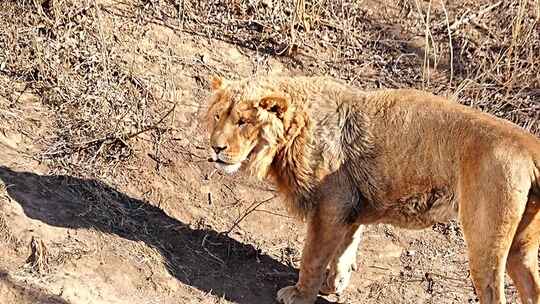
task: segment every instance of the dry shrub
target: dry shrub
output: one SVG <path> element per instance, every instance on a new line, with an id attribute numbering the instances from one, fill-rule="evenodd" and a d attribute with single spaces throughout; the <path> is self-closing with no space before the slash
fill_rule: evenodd
<path id="1" fill-rule="evenodd" d="M 374 3 L 370 1 L 332 1 L 328 0 L 252 1 L 228 0 L 174 2 L 162 0 L 147 2 L 144 10 L 133 10 L 136 18 L 165 25 L 178 31 L 226 41 L 254 51 L 259 63 L 269 56 L 280 56 L 292 68 L 304 74 L 320 74 L 338 77 L 365 88 L 388 87 L 414 87 L 456 97 L 459 101 L 515 122 L 536 134 L 540 132 L 540 2 L 532 0 L 502 1 L 434 1 L 402 0 L 397 3 Z M 257 69 L 265 65 L 258 64 Z"/>
<path id="2" fill-rule="evenodd" d="M 41 156 L 59 168 L 70 168 L 74 171 L 99 170 L 101 162 L 114 163 L 129 159 L 133 152 L 129 139 L 148 129 L 160 135 L 164 130 L 162 117 L 172 106 L 154 97 L 144 80 L 131 73 L 130 63 L 115 46 L 123 33 L 104 28 L 105 16 L 118 18 L 140 27 L 150 24 L 158 24 L 174 30 L 177 34 L 223 40 L 239 46 L 248 54 L 254 55 L 255 72 L 261 72 L 270 56 L 276 56 L 291 69 L 301 74 L 320 74 L 338 77 L 364 88 L 379 88 L 415 87 L 457 97 L 459 101 L 511 120 L 535 133 L 540 134 L 540 5 L 538 1 L 434 1 L 402 0 L 397 3 L 373 3 L 369 1 L 292 0 L 286 1 L 263 0 L 259 1 L 224 0 L 203 1 L 135 0 L 116 7 L 101 5 L 95 1 L 3 1 L 0 5 L 0 92 L 9 97 L 10 83 L 25 83 L 25 89 L 36 93 L 53 112 L 54 127 L 41 142 L 44 150 Z M 191 66 L 194 75 L 210 73 Z M 215 72 L 226 74 L 218 65 Z"/>
<path id="3" fill-rule="evenodd" d="M 11 81 L 21 81 L 27 84 L 25 90 L 37 93 L 53 112 L 54 128 L 48 137 L 39 140 L 44 148 L 42 159 L 51 161 L 59 167 L 63 167 L 81 170 L 98 168 L 99 161 L 112 162 L 129 159 L 132 153 L 128 138 L 155 125 L 160 118 L 159 111 L 166 106 L 159 103 L 147 89 L 144 81 L 132 75 L 127 60 L 112 47 L 116 38 L 112 32 L 104 29 L 101 19 L 102 12 L 96 1 L 8 1 L 0 4 L 0 26 L 3 30 L 0 36 L 0 62 L 2 67 L 0 74 L 7 75 Z"/>
<path id="4" fill-rule="evenodd" d="M 0 212 L 0 242 L 13 248 L 16 248 L 22 245 L 22 243 L 13 233 L 9 227 L 7 221 L 6 222 L 6 217 L 3 212 Z"/>
<path id="5" fill-rule="evenodd" d="M 33 236 L 29 244 L 30 254 L 26 261 L 26 265 L 30 271 L 36 273 L 40 274 L 44 274 L 48 273 L 50 269 L 49 262 L 49 252 L 43 240 Z"/>
<path id="6" fill-rule="evenodd" d="M 535 133 L 540 135 L 540 28 L 539 1 L 500 1 L 494 4 L 479 7 L 478 12 L 487 11 L 483 14 L 471 17 L 469 21 L 456 28 L 453 34 L 455 59 L 453 64 L 456 68 L 456 89 L 461 97 L 461 102 L 478 107 L 483 110 L 516 122 Z M 467 13 L 460 13 L 461 18 Z M 446 47 L 448 42 L 444 41 Z"/>

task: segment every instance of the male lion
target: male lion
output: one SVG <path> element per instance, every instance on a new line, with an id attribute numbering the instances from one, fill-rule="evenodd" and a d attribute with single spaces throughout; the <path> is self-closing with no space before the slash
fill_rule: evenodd
<path id="1" fill-rule="evenodd" d="M 413 90 L 387 90 L 366 92 L 328 78 L 277 78 L 273 77 L 229 81 L 216 78 L 212 83 L 214 94 L 208 113 L 211 124 L 211 145 L 216 166 L 231 174 L 245 164 L 251 174 L 261 178 L 271 177 L 284 195 L 291 211 L 307 220 L 307 235 L 297 284 L 278 290 L 278 301 L 288 304 L 314 303 L 318 293 L 339 293 L 347 286 L 354 266 L 362 224 L 387 223 L 409 228 L 424 228 L 457 215 L 462 225 L 467 244 L 471 275 L 481 303 L 504 303 L 504 273 L 506 268 L 516 285 L 523 303 L 540 303 L 540 280 L 537 261 L 540 233 L 540 140 L 509 122 L 424 92 Z"/>

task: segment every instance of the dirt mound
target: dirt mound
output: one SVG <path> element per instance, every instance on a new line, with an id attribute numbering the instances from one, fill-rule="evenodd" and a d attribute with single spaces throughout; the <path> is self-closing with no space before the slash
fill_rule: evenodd
<path id="1" fill-rule="evenodd" d="M 277 289 L 296 281 L 304 226 L 288 216 L 272 187 L 240 176 L 223 176 L 207 163 L 207 134 L 200 117 L 205 110 L 210 75 L 238 78 L 254 74 L 331 75 L 362 87 L 416 87 L 453 97 L 458 101 L 509 119 L 539 135 L 540 131 L 540 32 L 538 28 L 540 8 L 535 1 L 469 1 L 437 2 L 399 1 L 393 5 L 372 1 L 121 1 L 111 0 L 19 1 L 9 0 L 0 2 L 0 143 L 3 150 L 0 160 L 0 303 L 273 303 Z M 468 276 L 464 242 L 458 225 L 454 222 L 418 232 L 401 230 L 381 225 L 368 228 L 358 259 L 360 268 L 346 294 L 339 299 L 334 296 L 319 299 L 319 303 L 342 301 L 353 303 L 462 303 L 476 299 Z M 515 290 L 509 285 L 507 299 L 516 303 Z"/>

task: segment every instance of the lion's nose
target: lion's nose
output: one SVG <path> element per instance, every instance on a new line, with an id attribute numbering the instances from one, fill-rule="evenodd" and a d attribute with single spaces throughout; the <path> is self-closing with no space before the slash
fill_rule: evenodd
<path id="1" fill-rule="evenodd" d="M 227 146 L 212 146 L 212 147 L 216 154 L 220 154 L 219 153 L 227 148 Z"/>

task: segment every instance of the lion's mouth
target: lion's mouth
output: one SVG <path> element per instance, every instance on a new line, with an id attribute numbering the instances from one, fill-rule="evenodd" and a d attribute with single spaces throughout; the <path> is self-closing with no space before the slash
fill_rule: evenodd
<path id="1" fill-rule="evenodd" d="M 229 162 L 222 159 L 217 154 L 213 153 L 212 152 L 212 157 L 208 159 L 209 162 L 213 162 L 216 168 L 224 171 L 229 174 L 235 173 L 235 172 L 239 170 L 242 165 L 245 161 L 250 161 L 255 149 L 251 149 L 251 150 L 246 157 L 239 161 L 235 162 Z"/>
<path id="2" fill-rule="evenodd" d="M 208 158 L 208 162 L 215 163 L 217 165 L 235 165 L 236 163 L 227 162 L 219 158 L 214 156 L 215 157 Z"/>
<path id="3" fill-rule="evenodd" d="M 228 174 L 232 174 L 236 172 L 240 169 L 242 163 L 240 162 L 233 164 L 228 163 L 221 161 L 216 161 L 215 163 L 215 167 L 224 171 Z"/>
<path id="4" fill-rule="evenodd" d="M 218 160 L 212 160 L 212 162 L 214 162 L 218 164 L 226 165 L 230 165 L 230 164 L 220 159 L 216 159 Z"/>
<path id="5" fill-rule="evenodd" d="M 213 162 L 216 168 L 222 170 L 228 174 L 232 174 L 239 170 L 241 166 L 242 162 L 232 163 L 224 161 L 215 155 L 211 155 L 213 157 L 208 159 L 209 162 Z"/>

